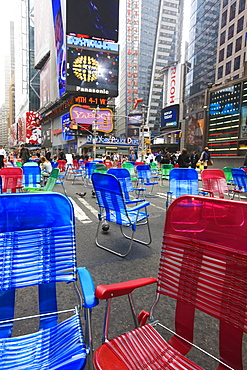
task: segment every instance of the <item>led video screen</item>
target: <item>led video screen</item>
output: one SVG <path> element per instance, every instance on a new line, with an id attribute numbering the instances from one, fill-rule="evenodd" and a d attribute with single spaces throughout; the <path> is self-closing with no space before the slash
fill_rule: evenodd
<path id="1" fill-rule="evenodd" d="M 66 21 L 67 28 L 66 30 L 67 34 L 78 34 L 86 36 L 90 38 L 94 37 L 106 40 L 111 40 L 117 42 L 118 40 L 119 12 L 119 0 L 67 0 L 67 6 L 66 10 L 67 18 L 67 23 Z"/>
<path id="2" fill-rule="evenodd" d="M 118 94 L 118 74 L 119 58 L 117 53 L 110 53 L 106 51 L 101 51 L 77 48 L 73 48 L 67 47 L 67 91 L 79 91 L 106 95 L 110 97 L 116 97 Z"/>

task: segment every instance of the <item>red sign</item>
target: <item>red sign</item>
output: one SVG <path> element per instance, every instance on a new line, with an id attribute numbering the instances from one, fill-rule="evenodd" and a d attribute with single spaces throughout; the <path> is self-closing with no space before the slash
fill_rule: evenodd
<path id="1" fill-rule="evenodd" d="M 39 113 L 32 111 L 28 112 L 26 112 L 26 143 L 33 144 L 41 144 L 41 126 L 40 121 L 41 117 L 40 117 Z"/>

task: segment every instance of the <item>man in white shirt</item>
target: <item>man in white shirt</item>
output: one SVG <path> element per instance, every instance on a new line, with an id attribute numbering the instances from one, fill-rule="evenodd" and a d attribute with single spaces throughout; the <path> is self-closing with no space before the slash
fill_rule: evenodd
<path id="1" fill-rule="evenodd" d="M 0 168 L 3 168 L 4 166 L 4 159 L 6 156 L 6 151 L 4 150 L 2 145 L 0 145 Z"/>

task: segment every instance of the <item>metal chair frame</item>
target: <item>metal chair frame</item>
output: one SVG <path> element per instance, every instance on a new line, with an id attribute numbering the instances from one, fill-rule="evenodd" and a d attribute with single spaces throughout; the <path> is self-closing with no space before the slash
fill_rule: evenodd
<path id="1" fill-rule="evenodd" d="M 154 197 L 154 193 L 153 195 L 152 193 L 154 186 L 158 184 L 159 176 L 153 176 L 152 172 L 149 165 L 144 165 L 137 165 L 136 168 L 138 180 L 137 183 L 138 186 L 142 185 L 150 187 L 150 192 L 145 194 L 146 197 Z"/>
<path id="2" fill-rule="evenodd" d="M 148 218 L 147 207 L 150 203 L 145 201 L 128 209 L 123 194 L 120 181 L 114 176 L 110 174 L 92 173 L 92 181 L 96 195 L 100 211 L 98 217 L 99 221 L 96 233 L 96 245 L 105 250 L 121 257 L 125 257 L 130 253 L 133 242 L 136 242 L 148 246 L 152 241 Z M 130 243 L 125 253 L 119 253 L 101 244 L 98 239 L 100 228 L 104 222 L 112 222 L 118 225 L 123 236 L 130 241 Z M 138 224 L 143 223 L 144 219 L 147 226 L 148 236 L 148 240 L 146 241 L 135 239 L 134 236 Z M 123 226 L 131 228 L 131 234 L 130 236 L 124 233 Z"/>

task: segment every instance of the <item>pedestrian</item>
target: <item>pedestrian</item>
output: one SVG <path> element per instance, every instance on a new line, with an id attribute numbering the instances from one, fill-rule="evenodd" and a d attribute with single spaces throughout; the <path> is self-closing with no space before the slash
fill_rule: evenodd
<path id="1" fill-rule="evenodd" d="M 155 159 L 158 164 L 158 168 L 161 169 L 161 162 L 164 157 L 161 150 L 159 150 L 157 155 L 156 155 Z"/>
<path id="2" fill-rule="evenodd" d="M 203 153 L 202 151 L 200 158 L 201 164 L 202 164 L 204 169 L 207 169 L 208 166 L 213 164 L 212 160 L 211 160 L 209 151 L 208 147 L 205 147 Z"/>
<path id="3" fill-rule="evenodd" d="M 27 149 L 23 143 L 21 146 L 20 155 L 20 157 L 22 161 L 22 164 L 26 163 L 29 159 L 30 157 L 30 153 L 28 147 Z"/>
<path id="4" fill-rule="evenodd" d="M 6 152 L 3 147 L 4 146 L 0 145 L 0 168 L 3 168 L 4 166 L 4 159 L 6 156 Z"/>
<path id="5" fill-rule="evenodd" d="M 128 160 L 131 162 L 135 162 L 137 158 L 135 152 L 132 150 L 130 153 Z"/>
<path id="6" fill-rule="evenodd" d="M 196 165 L 199 159 L 199 157 L 196 151 L 193 151 L 190 157 L 191 167 L 192 168 L 196 169 Z"/>
<path id="7" fill-rule="evenodd" d="M 183 148 L 180 155 L 179 154 L 178 160 L 177 162 L 180 168 L 188 168 L 190 163 L 190 158 L 187 152 L 187 149 L 185 148 Z"/>
<path id="8" fill-rule="evenodd" d="M 247 167 L 247 152 L 245 155 L 243 167 Z"/>
<path id="9" fill-rule="evenodd" d="M 45 158 L 49 161 L 51 161 L 51 153 L 49 149 L 47 147 L 45 150 Z"/>
<path id="10" fill-rule="evenodd" d="M 57 160 L 66 160 L 66 157 L 64 153 L 61 149 L 58 149 L 58 153 Z"/>
<path id="11" fill-rule="evenodd" d="M 170 164 L 170 154 L 167 148 L 165 148 L 164 151 L 163 160 L 162 158 L 161 164 Z"/>

